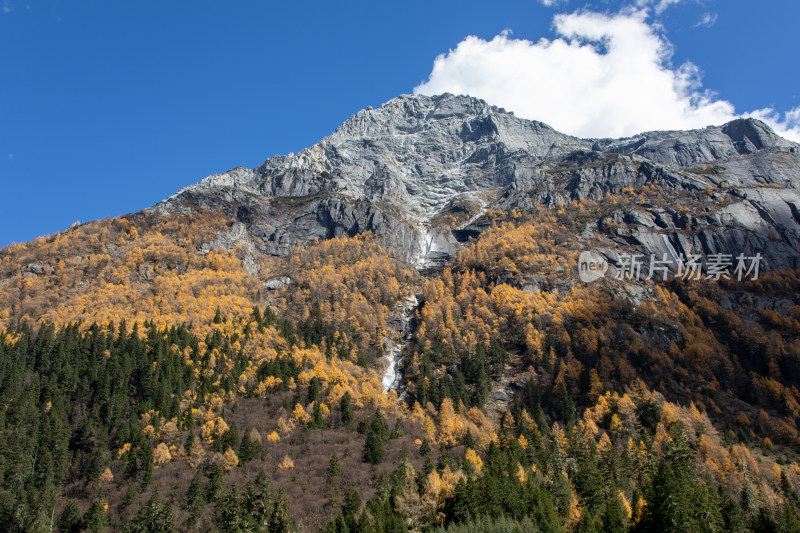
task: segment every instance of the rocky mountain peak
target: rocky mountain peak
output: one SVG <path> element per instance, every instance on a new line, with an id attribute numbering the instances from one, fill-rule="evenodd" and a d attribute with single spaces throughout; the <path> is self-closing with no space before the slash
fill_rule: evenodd
<path id="1" fill-rule="evenodd" d="M 160 210 L 189 210 L 200 207 L 224 211 L 244 224 L 246 243 L 254 252 L 284 255 L 294 245 L 314 239 L 371 231 L 400 255 L 420 267 L 443 263 L 459 246 L 459 240 L 482 230 L 481 215 L 489 209 L 524 209 L 585 199 L 601 201 L 606 195 L 654 183 L 670 193 L 648 213 L 635 216 L 618 215 L 626 227 L 617 237 L 623 244 L 639 246 L 645 251 L 675 256 L 692 251 L 735 254 L 765 249 L 772 268 L 796 264 L 800 240 L 800 156 L 797 145 L 776 135 L 765 123 L 754 119 L 738 119 L 723 125 L 688 131 L 652 131 L 621 139 L 582 139 L 560 133 L 544 123 L 524 119 L 475 97 L 444 94 L 435 96 L 401 95 L 375 109 L 362 109 L 322 141 L 296 154 L 272 157 L 256 169 L 236 168 L 185 188 L 156 206 Z M 671 202 L 691 199 L 689 232 Z M 588 233 L 603 231 L 600 219 L 587 224 Z"/>
<path id="2" fill-rule="evenodd" d="M 758 119 L 750 118 L 743 118 L 734 120 L 722 126 L 721 130 L 736 143 L 740 143 L 740 153 L 751 153 L 760 150 L 788 144 L 778 136 L 768 125 Z"/>

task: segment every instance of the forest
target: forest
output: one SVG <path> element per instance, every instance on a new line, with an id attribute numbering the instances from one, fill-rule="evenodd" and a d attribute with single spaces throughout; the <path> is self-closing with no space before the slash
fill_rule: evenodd
<path id="1" fill-rule="evenodd" d="M 62 234 L 0 249 L 0 523 L 9 531 L 328 531 L 332 532 L 725 531 L 800 531 L 800 474 L 797 425 L 800 420 L 800 277 L 797 271 L 770 272 L 753 281 L 654 281 L 632 288 L 612 278 L 590 285 L 577 283 L 573 268 L 582 245 L 573 230 L 575 221 L 593 215 L 599 206 L 586 202 L 568 207 L 492 215 L 492 224 L 445 268 L 421 274 L 384 249 L 369 235 L 321 240 L 282 259 L 262 257 L 255 265 L 245 249 L 206 245 L 234 223 L 221 215 L 198 212 L 177 219 L 144 212 L 80 226 Z M 402 352 L 402 390 L 385 392 L 380 381 L 387 341 L 399 342 L 394 320 L 399 301 L 418 296 L 411 340 Z M 289 285 L 267 290 L 266 280 L 287 277 Z"/>

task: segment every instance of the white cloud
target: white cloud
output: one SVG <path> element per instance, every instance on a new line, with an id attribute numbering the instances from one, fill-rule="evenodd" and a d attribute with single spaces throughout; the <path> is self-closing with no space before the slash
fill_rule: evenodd
<path id="1" fill-rule="evenodd" d="M 606 15 L 588 11 L 556 15 L 553 20 L 557 39 L 542 39 L 537 42 L 512 38 L 505 32 L 488 41 L 474 36 L 467 37 L 448 53 L 436 57 L 429 79 L 415 88 L 413 92 L 430 95 L 442 93 L 469 94 L 514 111 L 518 116 L 544 121 L 562 132 L 585 137 L 619 137 L 659 129 L 689 129 L 724 123 L 737 116 L 734 106 L 701 86 L 699 69 L 689 62 L 675 68 L 670 65 L 671 45 L 647 20 L 646 10 L 624 14 Z M 790 138 L 800 141 L 800 111 L 796 110 L 780 118 L 772 108 L 753 112 Z M 675 0 L 652 2 L 657 6 Z"/>
<path id="2" fill-rule="evenodd" d="M 647 8 L 654 7 L 656 14 L 661 14 L 667 9 L 671 6 L 679 3 L 685 0 L 636 0 L 636 5 L 641 8 Z"/>
<path id="3" fill-rule="evenodd" d="M 774 129 L 776 133 L 786 138 L 800 143 L 800 105 L 782 114 L 771 108 L 767 108 L 756 110 L 745 115 L 750 116 L 760 119 L 769 124 Z"/>
<path id="4" fill-rule="evenodd" d="M 696 27 L 712 27 L 716 22 L 718 18 L 718 13 L 712 13 L 708 12 L 703 14 L 701 18 L 695 26 Z"/>
<path id="5" fill-rule="evenodd" d="M 547 7 L 552 7 L 558 4 L 566 2 L 568 0 L 538 0 L 541 4 Z"/>

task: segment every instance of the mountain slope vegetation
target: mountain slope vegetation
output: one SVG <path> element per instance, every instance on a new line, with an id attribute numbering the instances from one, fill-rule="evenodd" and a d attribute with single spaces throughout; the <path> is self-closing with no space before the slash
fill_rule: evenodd
<path id="1" fill-rule="evenodd" d="M 202 209 L 179 217 L 146 212 L 80 226 L 65 233 L 0 250 L 0 452 L 0 521 L 10 531 L 656 531 L 753 531 L 798 529 L 800 508 L 797 423 L 800 412 L 800 312 L 798 271 L 771 272 L 754 281 L 625 281 L 608 278 L 588 285 L 576 280 L 576 260 L 584 241 L 575 230 L 604 206 L 589 201 L 486 215 L 487 228 L 454 257 L 450 266 L 419 273 L 368 234 L 315 241 L 283 258 L 256 255 L 225 240 L 237 221 Z M 384 391 L 381 379 L 388 340 L 399 344 L 394 310 L 401 299 L 418 296 L 411 337 L 401 352 L 403 375 L 400 391 Z"/>

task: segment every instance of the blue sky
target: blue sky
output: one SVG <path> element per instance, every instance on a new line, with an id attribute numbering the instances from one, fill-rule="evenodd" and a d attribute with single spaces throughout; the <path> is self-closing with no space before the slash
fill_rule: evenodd
<path id="1" fill-rule="evenodd" d="M 585 43 L 589 14 L 603 14 L 607 26 L 628 16 L 643 28 L 642 38 L 672 51 L 660 68 L 671 74 L 690 61 L 702 75 L 702 87 L 695 87 L 687 98 L 712 90 L 712 103 L 727 102 L 737 114 L 768 108 L 778 123 L 800 105 L 800 49 L 791 37 L 800 21 L 800 3 L 790 0 L 758 2 L 734 0 L 647 0 L 578 2 L 563 0 L 550 7 L 536 1 L 450 2 L 407 1 L 391 5 L 379 2 L 212 2 L 202 1 L 142 2 L 0 0 L 0 239 L 0 246 L 63 230 L 73 222 L 115 216 L 148 207 L 187 184 L 239 165 L 254 167 L 272 155 L 295 152 L 320 140 L 357 110 L 417 90 L 424 92 L 437 55 L 456 49 L 473 60 L 483 47 L 524 42 L 536 54 L 539 39 L 560 40 L 577 24 L 585 24 L 573 38 Z M 442 74 L 431 78 L 427 88 L 464 86 L 442 57 Z M 547 120 L 555 127 L 578 135 L 594 126 L 570 122 L 571 117 L 556 114 Z M 514 98 L 490 88 L 475 88 L 498 100 Z M 597 61 L 614 70 L 616 63 L 598 56 Z M 502 43 L 494 38 L 508 28 L 511 32 Z M 473 74 L 486 66 L 475 62 Z M 554 15 L 567 14 L 557 23 Z"/>

